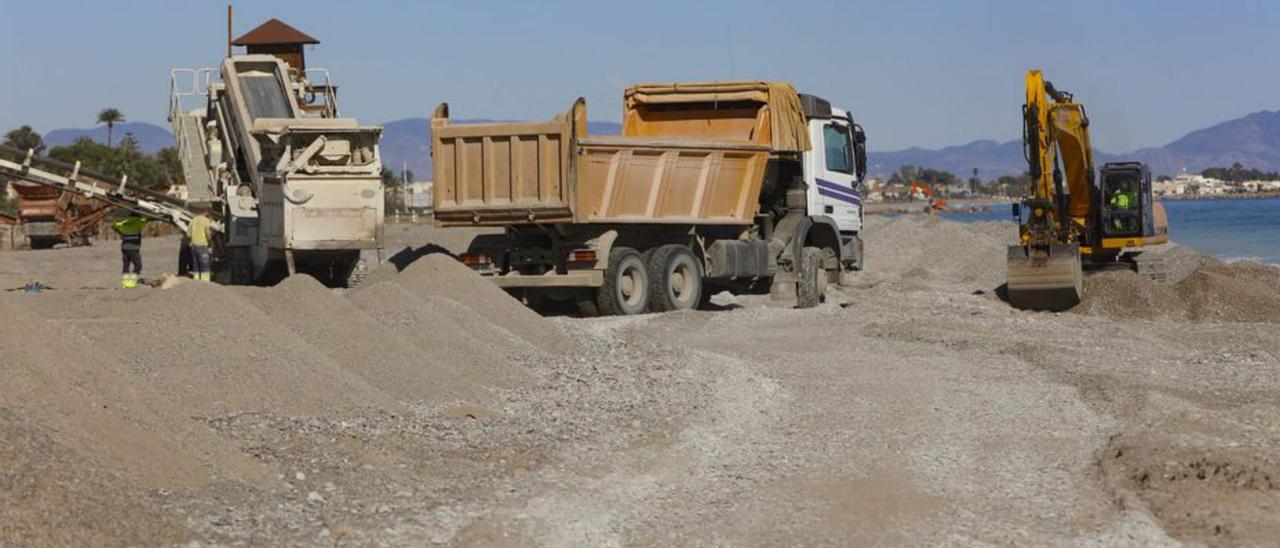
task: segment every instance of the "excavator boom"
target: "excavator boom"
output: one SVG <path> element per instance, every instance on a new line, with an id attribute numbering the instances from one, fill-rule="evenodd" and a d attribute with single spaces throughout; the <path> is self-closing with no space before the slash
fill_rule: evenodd
<path id="1" fill-rule="evenodd" d="M 1083 296 L 1083 278 L 1079 236 L 1088 229 L 1094 168 L 1088 128 L 1089 124 L 1083 105 L 1075 103 L 1071 94 L 1057 90 L 1037 69 L 1026 75 L 1026 102 L 1024 106 L 1024 145 L 1032 182 L 1025 204 L 1029 217 L 1020 227 L 1020 245 L 1010 246 L 1007 256 L 1007 296 L 1012 305 L 1021 309 L 1044 310 L 1065 310 L 1077 304 Z"/>

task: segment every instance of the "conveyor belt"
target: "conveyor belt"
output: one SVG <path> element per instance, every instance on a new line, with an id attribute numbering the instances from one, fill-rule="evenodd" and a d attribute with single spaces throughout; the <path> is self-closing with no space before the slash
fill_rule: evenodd
<path id="1" fill-rule="evenodd" d="M 195 214 L 190 205 L 183 201 L 129 182 L 126 177 L 116 181 L 103 175 L 81 168 L 79 164 L 70 164 L 51 159 L 35 157 L 29 152 L 0 144 L 0 174 L 33 183 L 56 188 L 101 201 L 146 217 L 173 224 L 184 231 Z M 14 157 L 22 158 L 15 162 Z"/>

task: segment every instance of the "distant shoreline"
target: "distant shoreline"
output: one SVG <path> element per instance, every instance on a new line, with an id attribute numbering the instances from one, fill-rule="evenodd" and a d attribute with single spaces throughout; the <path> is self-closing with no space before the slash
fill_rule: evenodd
<path id="1" fill-rule="evenodd" d="M 1233 200 L 1242 200 L 1280 198 L 1280 191 L 1269 191 L 1265 192 L 1254 192 L 1207 195 L 1168 195 L 1156 197 L 1156 201 Z M 921 213 L 927 209 L 927 202 L 920 200 L 913 201 L 907 200 L 895 200 L 867 203 L 864 207 L 867 214 L 892 213 Z M 1005 197 L 982 196 L 970 198 L 947 199 L 949 212 L 963 212 L 971 208 L 980 210 L 1016 202 L 1015 198 Z"/>
<path id="2" fill-rule="evenodd" d="M 1280 191 L 1268 191 L 1266 192 L 1254 192 L 1223 194 L 1203 195 L 1166 195 L 1157 197 L 1157 201 L 1182 201 L 1205 200 L 1238 200 L 1275 198 L 1280 197 Z"/>

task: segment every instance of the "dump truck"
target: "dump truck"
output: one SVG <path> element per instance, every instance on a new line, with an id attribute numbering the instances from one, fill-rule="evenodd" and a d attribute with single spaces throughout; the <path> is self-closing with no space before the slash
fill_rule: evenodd
<path id="1" fill-rule="evenodd" d="M 441 227 L 502 227 L 504 234 L 477 238 L 461 260 L 500 286 L 532 304 L 549 300 L 575 302 L 585 314 L 625 315 L 694 308 L 707 304 L 713 292 L 768 294 L 809 308 L 822 301 L 827 283 L 839 283 L 863 265 L 861 183 L 866 170 L 865 133 L 849 112 L 782 82 L 742 81 L 635 85 L 625 91 L 622 130 L 619 136 L 587 135 L 586 101 L 579 98 L 566 113 L 544 122 L 451 124 L 448 104 L 439 105 L 431 119 L 435 222 Z"/>
<path id="2" fill-rule="evenodd" d="M 174 132 L 191 203 L 210 206 L 227 227 L 214 246 L 213 271 L 215 281 L 234 284 L 263 283 L 302 271 L 336 286 L 354 286 L 383 259 L 384 192 L 379 144 L 381 127 L 364 125 L 339 115 L 337 90 L 326 69 L 306 68 L 302 61 L 303 44 L 317 42 L 273 19 L 238 40 L 249 46 L 248 54 L 227 56 L 218 68 L 172 70 L 169 117 Z"/>

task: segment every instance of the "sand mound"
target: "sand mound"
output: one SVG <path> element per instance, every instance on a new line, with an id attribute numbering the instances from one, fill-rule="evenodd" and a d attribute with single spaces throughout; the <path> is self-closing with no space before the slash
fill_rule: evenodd
<path id="1" fill-rule="evenodd" d="M 244 411 L 276 411 L 299 414 L 321 414 L 338 409 L 362 407 L 396 407 L 393 400 L 335 362 L 229 289 L 218 285 L 188 283 L 163 291 L 138 291 L 127 300 L 99 304 L 106 321 L 71 322 L 69 327 L 107 354 L 114 356 L 128 369 L 189 414 L 209 416 Z"/>
<path id="2" fill-rule="evenodd" d="M 1226 264 L 1214 261 L 1204 265 L 1177 283 L 1174 290 L 1185 307 L 1190 318 L 1197 321 L 1280 322 L 1280 269 L 1251 261 L 1242 261 Z"/>
<path id="3" fill-rule="evenodd" d="M 395 278 L 395 282 L 415 295 L 437 297 L 454 300 L 473 310 L 475 314 L 511 333 L 525 342 L 545 350 L 561 349 L 565 343 L 563 335 L 548 321 L 464 265 L 444 254 L 429 254 L 415 261 L 406 268 Z M 502 345 L 506 341 L 492 340 L 485 341 L 490 344 Z"/>
<path id="4" fill-rule="evenodd" d="M 1085 299 L 1073 311 L 1078 313 L 1123 318 L 1159 319 L 1164 318 L 1198 321 L 1280 322 L 1280 269 L 1248 261 L 1228 264 L 1200 257 L 1200 265 L 1179 276 L 1177 283 L 1158 283 L 1132 272 L 1108 272 L 1089 275 L 1085 280 Z"/>
<path id="5" fill-rule="evenodd" d="M 182 522 L 145 504 L 148 488 L 199 487 L 214 477 L 236 479 L 261 484 L 272 482 L 272 474 L 191 418 L 185 407 L 170 405 L 142 379 L 55 323 L 32 316 L 22 305 L 33 300 L 21 296 L 0 302 L 0 312 L 7 318 L 0 325 L 0 372 L 6 383 L 0 394 L 0 502 L 0 545 L 113 545 L 179 542 L 187 532 Z"/>
<path id="6" fill-rule="evenodd" d="M 216 437 L 212 432 L 189 419 L 191 414 L 183 404 L 174 405 L 139 376 L 124 367 L 100 349 L 81 342 L 63 323 L 37 319 L 20 306 L 20 298 L 0 304 L 7 321 L 0 325 L 0 348 L 6 357 L 2 365 L 8 388 L 0 392 L 0 407 L 22 410 L 22 416 L 59 433 L 58 442 L 110 463 L 150 485 L 168 484 L 201 485 L 211 474 L 259 481 L 267 476 L 258 465 Z"/>
<path id="7" fill-rule="evenodd" d="M 450 371 L 450 375 L 463 375 L 468 384 L 497 387 L 513 386 L 527 378 L 527 373 L 511 363 L 511 353 L 504 344 L 511 334 L 499 340 L 484 340 L 485 331 L 468 329 L 468 323 L 459 321 L 445 311 L 447 310 L 395 283 L 382 282 L 362 287 L 350 294 L 351 301 L 385 329 L 399 338 L 414 344 L 423 360 Z"/>
<path id="8" fill-rule="evenodd" d="M 449 355 L 434 348 L 425 352 L 413 343 L 385 327 L 350 300 L 325 287 L 315 279 L 305 275 L 296 275 L 269 289 L 249 289 L 247 295 L 255 306 L 338 364 L 342 364 L 372 385 L 403 400 L 436 403 L 459 400 L 477 401 L 487 398 L 487 392 L 447 362 L 452 361 Z"/>
<path id="9" fill-rule="evenodd" d="M 1186 311 L 1171 285 L 1158 283 L 1131 271 L 1114 271 L 1089 274 L 1085 279 L 1083 301 L 1071 311 L 1081 314 L 1131 319 L 1180 319 L 1186 317 Z"/>
<path id="10" fill-rule="evenodd" d="M 882 220 L 876 219 L 866 231 L 867 271 L 913 278 L 955 282 L 992 289 L 1003 282 L 1007 246 L 1016 241 L 1016 227 L 1012 223 L 998 222 L 962 223 L 931 216 L 904 215 Z"/>
<path id="11" fill-rule="evenodd" d="M 62 434 L 55 429 L 33 422 L 26 412 L 0 406 L 0 467 L 0 546 L 85 546 L 167 544 L 182 542 L 187 534 L 185 526 L 176 516 L 168 515 L 145 502 L 147 495 L 128 479 L 108 471 L 95 459 L 54 440 Z"/>

